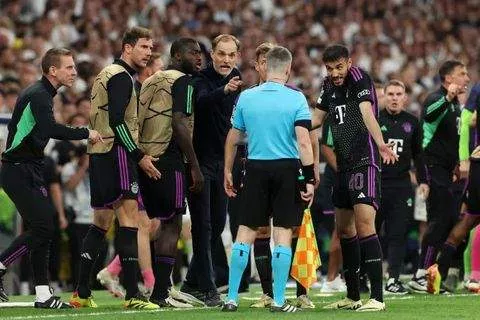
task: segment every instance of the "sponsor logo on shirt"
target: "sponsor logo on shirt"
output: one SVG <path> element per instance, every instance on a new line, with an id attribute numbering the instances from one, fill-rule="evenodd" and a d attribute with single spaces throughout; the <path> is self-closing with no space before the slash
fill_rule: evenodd
<path id="1" fill-rule="evenodd" d="M 362 90 L 362 91 L 358 93 L 357 97 L 360 98 L 366 95 L 370 95 L 370 90 L 366 89 Z"/>

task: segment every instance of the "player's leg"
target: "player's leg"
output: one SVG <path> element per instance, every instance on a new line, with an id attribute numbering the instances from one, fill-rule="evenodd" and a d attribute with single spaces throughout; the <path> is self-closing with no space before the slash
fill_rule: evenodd
<path id="1" fill-rule="evenodd" d="M 139 206 L 142 206 L 139 211 L 138 230 L 138 252 L 139 266 L 140 270 L 143 280 L 143 284 L 139 288 L 142 294 L 146 297 L 150 297 L 154 287 L 155 279 L 152 267 L 151 253 L 150 246 L 150 237 L 151 221 L 143 207 L 143 203 L 139 202 Z"/>
<path id="2" fill-rule="evenodd" d="M 262 297 L 257 301 L 253 303 L 250 307 L 257 308 L 262 308 L 269 307 L 273 301 L 272 276 L 272 267 L 271 263 L 272 259 L 272 255 L 270 246 L 271 234 L 271 230 L 270 226 L 266 226 L 257 228 L 257 234 L 254 243 L 254 256 L 256 267 L 258 272 L 263 293 Z"/>
<path id="3" fill-rule="evenodd" d="M 388 270 L 389 278 L 386 284 L 385 290 L 390 293 L 397 294 L 406 294 L 407 292 L 399 278 L 404 260 L 406 249 L 406 242 L 408 222 L 413 213 L 413 190 L 409 187 L 405 188 L 383 189 L 382 198 L 382 208 L 385 202 L 391 202 L 391 209 L 386 214 L 386 222 L 385 227 L 388 246 Z"/>
<path id="4" fill-rule="evenodd" d="M 471 250 L 471 270 L 470 283 L 468 287 L 469 290 L 475 292 L 480 293 L 480 227 L 477 226 L 474 231 Z"/>

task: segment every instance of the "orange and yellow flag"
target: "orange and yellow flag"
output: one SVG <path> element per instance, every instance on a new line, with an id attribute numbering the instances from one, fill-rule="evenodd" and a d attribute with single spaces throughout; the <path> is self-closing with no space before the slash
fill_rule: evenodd
<path id="1" fill-rule="evenodd" d="M 310 210 L 308 207 L 304 212 L 302 223 L 300 227 L 297 245 L 292 263 L 291 272 L 291 276 L 304 286 L 308 292 L 311 285 L 317 281 L 317 275 L 316 271 L 319 266 L 321 266 L 321 262 L 318 248 L 313 225 Z"/>

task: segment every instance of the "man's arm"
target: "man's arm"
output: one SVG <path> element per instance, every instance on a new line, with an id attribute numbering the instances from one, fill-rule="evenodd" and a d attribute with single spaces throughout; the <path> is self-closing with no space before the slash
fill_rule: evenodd
<path id="1" fill-rule="evenodd" d="M 371 136 L 372 136 L 379 149 L 379 151 L 383 159 L 385 164 L 394 163 L 398 159 L 398 155 L 395 154 L 391 148 L 391 145 L 385 144 L 381 130 L 375 117 L 373 113 L 371 101 L 364 101 L 360 103 L 360 109 L 364 123 Z"/>
<path id="2" fill-rule="evenodd" d="M 314 171 L 316 184 L 315 182 L 315 188 L 317 188 L 320 182 L 320 167 L 319 169 L 320 161 L 320 155 L 319 135 L 318 133 L 319 129 L 314 129 L 309 132 L 309 134 L 311 142 L 314 161 Z"/>
<path id="3" fill-rule="evenodd" d="M 30 102 L 30 106 L 36 125 L 38 125 L 40 134 L 47 138 L 52 138 L 62 140 L 80 140 L 89 138 L 89 130 L 86 128 L 73 128 L 62 125 L 56 122 L 54 118 L 52 106 L 47 102 L 51 100 L 51 98 L 40 94 L 33 97 Z"/>
<path id="4" fill-rule="evenodd" d="M 452 102 L 455 97 L 460 93 L 460 86 L 455 84 L 451 84 L 447 89 L 447 93 L 445 96 L 436 94 L 437 95 L 432 95 L 427 98 L 424 104 L 424 120 L 427 122 L 432 122 L 438 119 L 441 115 L 445 113 L 449 106 L 450 102 Z"/>
<path id="5" fill-rule="evenodd" d="M 243 132 L 235 128 L 231 128 L 227 136 L 225 145 L 224 164 L 224 185 L 225 191 L 229 197 L 236 197 L 236 191 L 234 188 L 232 173 L 232 170 L 237 151 L 237 145 L 241 142 L 242 138 Z"/>
<path id="6" fill-rule="evenodd" d="M 422 144 L 423 140 L 423 136 L 422 131 L 419 124 L 415 118 L 414 129 L 412 136 L 412 157 L 414 161 L 416 174 L 416 181 L 420 190 L 423 195 L 424 199 L 427 199 L 429 194 L 429 188 L 426 173 L 426 166 L 424 160 Z"/>
<path id="7" fill-rule="evenodd" d="M 335 171 L 337 171 L 337 167 L 336 156 L 334 150 L 330 146 L 322 144 L 321 147 L 321 152 L 325 160 L 330 167 Z"/>
<path id="8" fill-rule="evenodd" d="M 241 81 L 239 76 L 234 76 L 226 85 L 218 87 L 212 90 L 205 82 L 202 78 L 198 77 L 195 82 L 196 102 L 196 106 L 199 108 L 212 107 L 219 104 L 217 102 L 222 99 L 226 96 L 239 90 L 243 82 Z"/>
<path id="9" fill-rule="evenodd" d="M 316 107 L 312 113 L 311 120 L 312 118 L 312 128 L 315 129 L 316 129 L 322 126 L 324 122 L 327 112 L 324 110 L 317 108 Z"/>

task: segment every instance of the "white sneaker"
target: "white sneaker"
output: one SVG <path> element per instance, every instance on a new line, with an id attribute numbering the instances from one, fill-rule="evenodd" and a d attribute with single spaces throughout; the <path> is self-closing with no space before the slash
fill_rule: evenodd
<path id="1" fill-rule="evenodd" d="M 307 295 L 302 295 L 298 297 L 297 298 L 295 302 L 296 307 L 303 309 L 311 309 L 315 308 L 315 305 Z"/>
<path id="2" fill-rule="evenodd" d="M 193 308 L 193 305 L 179 301 L 170 296 L 169 296 L 164 300 L 170 307 L 177 308 Z"/>
<path id="3" fill-rule="evenodd" d="M 322 285 L 320 291 L 322 293 L 329 293 L 346 292 L 347 289 L 345 283 L 341 278 L 342 277 L 338 276 L 332 281 L 325 281 Z"/>
<path id="4" fill-rule="evenodd" d="M 126 292 L 122 285 L 120 284 L 119 279 L 117 276 L 113 276 L 107 269 L 108 268 L 104 268 L 97 274 L 96 278 L 113 296 L 124 299 L 125 298 L 125 294 Z"/>
<path id="5" fill-rule="evenodd" d="M 327 305 L 322 308 L 325 309 L 340 309 L 355 310 L 363 306 L 361 300 L 355 301 L 347 297 L 343 299 Z"/>
<path id="6" fill-rule="evenodd" d="M 21 283 L 20 281 L 19 294 L 23 296 L 30 295 L 30 287 L 29 282 L 25 281 L 22 281 Z"/>
<path id="7" fill-rule="evenodd" d="M 382 311 L 386 309 L 385 304 L 384 302 L 380 302 L 374 299 L 369 299 L 365 304 L 356 310 L 356 312 L 369 312 Z"/>

